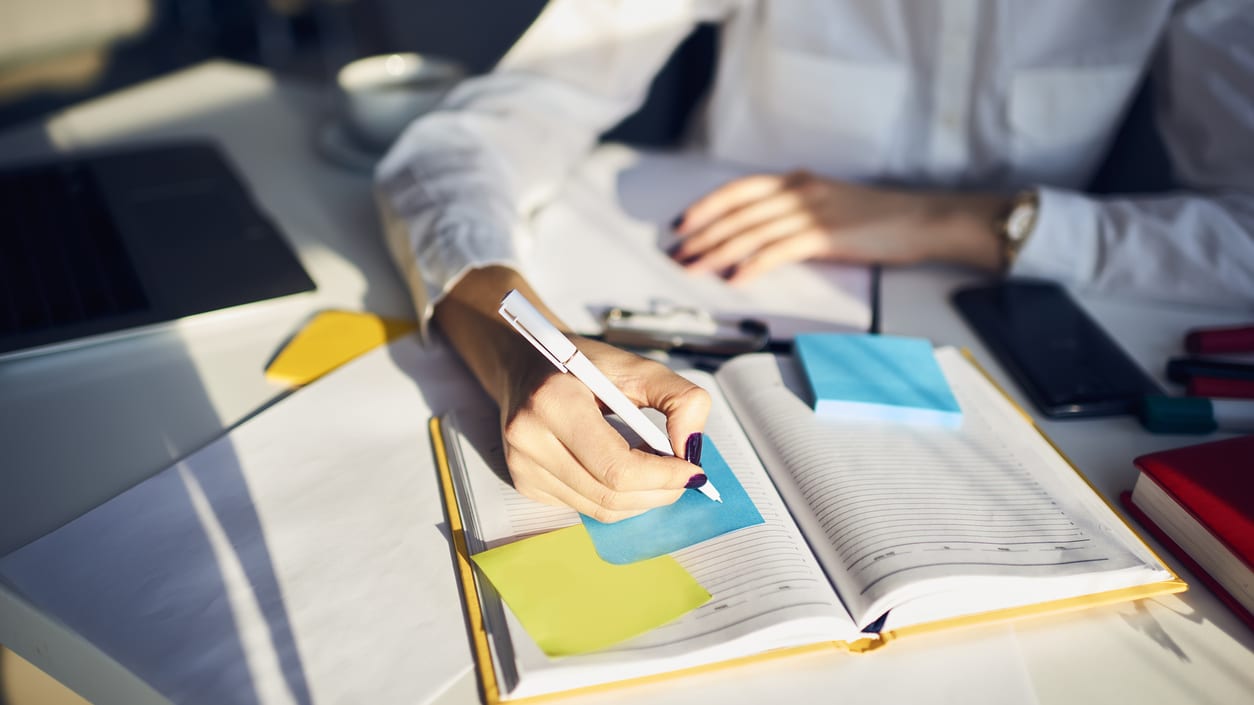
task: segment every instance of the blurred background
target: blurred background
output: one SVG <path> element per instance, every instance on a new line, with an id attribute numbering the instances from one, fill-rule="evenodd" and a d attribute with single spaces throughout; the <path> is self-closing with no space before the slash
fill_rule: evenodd
<path id="1" fill-rule="evenodd" d="M 400 51 L 416 51 L 455 59 L 475 74 L 489 70 L 544 7 L 544 0 L 19 0 L 0 0 L 0 129 L 40 117 L 68 105 L 213 58 L 223 58 L 261 66 L 282 76 L 317 82 L 331 82 L 339 68 L 357 57 Z M 613 137 L 643 144 L 665 145 L 677 139 L 685 117 L 708 83 L 714 45 L 713 28 L 701 28 L 684 44 L 656 82 L 646 107 L 619 127 Z"/>
<path id="2" fill-rule="evenodd" d="M 35 120 L 68 105 L 213 58 L 236 60 L 269 69 L 279 76 L 330 85 L 338 69 L 355 58 L 386 53 L 413 51 L 455 59 L 475 74 L 489 70 L 545 6 L 542 0 L 0 0 L 0 129 Z M 653 83 L 647 100 L 640 110 L 607 134 L 606 138 L 646 146 L 673 146 L 681 137 L 686 120 L 710 84 L 717 39 L 714 26 L 699 26 L 678 49 Z M 1138 98 L 1104 168 L 1090 187 L 1094 192 L 1151 192 L 1171 187 L 1170 170 L 1153 124 L 1148 85 Z"/>

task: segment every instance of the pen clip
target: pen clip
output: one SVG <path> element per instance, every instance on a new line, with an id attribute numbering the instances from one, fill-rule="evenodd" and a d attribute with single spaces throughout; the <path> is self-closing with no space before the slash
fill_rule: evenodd
<path id="1" fill-rule="evenodd" d="M 559 358 L 545 338 L 556 334 L 566 346 L 575 351 L 574 345 L 539 313 L 521 293 L 516 290 L 511 290 L 501 303 L 498 312 L 508 322 L 553 364 L 560 371 L 564 373 L 569 371 L 564 360 Z M 531 331 L 532 326 L 541 327 L 541 330 Z"/>

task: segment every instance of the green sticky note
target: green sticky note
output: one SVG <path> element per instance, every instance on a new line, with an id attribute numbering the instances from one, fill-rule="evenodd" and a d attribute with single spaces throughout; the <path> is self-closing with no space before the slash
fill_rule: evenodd
<path id="1" fill-rule="evenodd" d="M 577 525 L 488 550 L 472 557 L 536 643 L 548 656 L 565 656 L 597 651 L 648 631 L 681 616 L 709 600 L 710 596 L 673 557 L 663 556 L 626 565 L 613 565 L 599 558 L 585 527 Z"/>

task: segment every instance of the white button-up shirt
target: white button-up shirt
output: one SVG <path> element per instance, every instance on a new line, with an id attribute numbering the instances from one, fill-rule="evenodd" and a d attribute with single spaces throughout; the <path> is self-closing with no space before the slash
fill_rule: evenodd
<path id="1" fill-rule="evenodd" d="M 862 182 L 949 189 L 1040 188 L 1040 213 L 1032 235 L 1015 263 L 1015 271 L 1122 295 L 1254 308 L 1254 0 L 1087 0 L 946 0 L 939 2 L 900 0 L 553 0 L 493 72 L 460 84 L 437 111 L 418 119 L 400 138 L 378 170 L 379 194 L 392 251 L 408 279 L 424 323 L 434 303 L 470 268 L 499 263 L 514 266 L 530 213 L 547 199 L 603 132 L 641 105 L 651 79 L 679 42 L 702 20 L 722 24 L 715 82 L 693 135 L 712 157 L 778 171 L 800 168 Z M 1147 71 L 1154 82 L 1159 127 L 1183 191 L 1173 194 L 1098 198 L 1080 193 L 1102 161 L 1127 108 Z"/>

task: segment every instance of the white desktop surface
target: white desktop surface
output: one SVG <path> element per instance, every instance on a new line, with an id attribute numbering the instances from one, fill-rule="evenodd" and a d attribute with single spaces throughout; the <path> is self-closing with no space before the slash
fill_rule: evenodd
<path id="1" fill-rule="evenodd" d="M 6 162 L 47 153 L 137 140 L 212 136 L 223 146 L 259 200 L 291 239 L 319 290 L 235 313 L 212 316 L 174 329 L 59 354 L 0 362 L 0 558 L 50 532 L 198 449 L 283 393 L 261 374 L 268 359 L 309 314 L 323 308 L 361 309 L 401 317 L 412 315 L 406 294 L 381 244 L 368 177 L 328 165 L 313 150 L 314 134 L 330 103 L 312 87 L 277 83 L 263 71 L 226 63 L 210 63 L 71 109 L 42 124 L 0 135 L 0 159 Z M 1254 698 L 1254 635 L 1198 583 L 1187 593 L 1071 615 L 893 645 L 855 665 L 821 656 L 757 666 L 735 674 L 651 686 L 641 691 L 586 700 L 604 702 L 642 698 L 683 703 L 717 693 L 740 702 L 832 695 L 832 685 L 860 686 L 863 701 L 869 677 L 909 677 L 912 667 L 926 670 L 932 649 L 979 652 L 989 644 L 1013 646 L 1039 703 L 1247 702 Z M 97 703 L 165 702 L 159 693 L 0 582 L 0 640 Z M 976 279 L 970 274 L 936 266 L 886 271 L 882 288 L 882 330 L 966 346 L 1024 409 L 1033 410 L 947 303 L 950 290 Z M 1135 455 L 1206 440 L 1198 437 L 1149 435 L 1129 417 L 1069 422 L 1040 422 L 1043 429 L 1109 501 L 1133 484 Z M 1158 375 L 1190 327 L 1244 322 L 1251 314 L 1080 297 L 1085 305 L 1147 369 Z M 468 673 L 438 699 L 451 704 L 476 701 L 475 685 Z M 970 702 L 979 682 L 962 691 L 935 694 L 938 701 Z M 458 612 L 455 589 L 449 585 L 450 598 L 430 609 Z M 416 639 L 415 649 L 442 648 Z M 270 702 L 250 693 L 242 702 Z M 327 677 L 354 678 L 352 670 Z"/>

